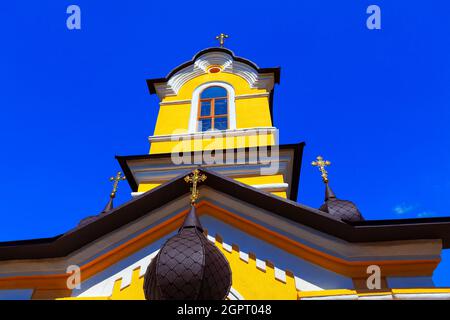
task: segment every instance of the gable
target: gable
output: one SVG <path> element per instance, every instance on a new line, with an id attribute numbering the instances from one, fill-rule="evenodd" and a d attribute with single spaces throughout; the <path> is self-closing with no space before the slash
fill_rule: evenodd
<path id="1" fill-rule="evenodd" d="M 284 218 L 208 187 L 202 186 L 200 191 L 202 195 L 198 208 L 198 214 L 212 241 L 221 243 L 222 249 L 232 253 L 233 248 L 241 258 L 255 257 L 255 265 L 261 270 L 267 267 L 277 275 L 272 281 L 285 279 L 290 274 L 296 285 L 296 290 L 308 288 L 318 289 L 353 288 L 354 279 L 365 275 L 367 266 L 375 261 L 383 267 L 385 276 L 430 276 L 438 261 L 441 244 L 431 241 L 401 242 L 393 243 L 351 244 Z M 66 271 L 67 265 L 79 265 L 81 269 L 84 288 L 88 289 L 106 281 L 108 290 L 113 288 L 117 280 L 121 279 L 120 289 L 127 287 L 137 267 L 140 271 L 136 279 L 140 278 L 151 258 L 169 236 L 174 234 L 181 224 L 187 211 L 188 196 L 186 195 L 169 202 L 162 206 L 82 247 L 65 257 L 47 259 L 6 261 L 0 264 L 0 289 L 15 288 L 47 290 L 63 290 L 66 286 L 67 275 Z M 236 277 L 243 274 L 248 267 L 237 265 Z M 255 274 L 255 279 L 262 275 Z"/>

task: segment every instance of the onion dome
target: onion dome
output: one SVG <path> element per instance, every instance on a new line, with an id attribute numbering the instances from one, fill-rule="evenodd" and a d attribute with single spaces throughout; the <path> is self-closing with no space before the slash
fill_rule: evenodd
<path id="1" fill-rule="evenodd" d="M 335 218 L 339 220 L 355 222 L 353 221 L 360 221 L 364 220 L 364 219 L 356 206 L 353 202 L 346 200 L 341 200 L 336 197 L 334 193 L 329 186 L 328 171 L 327 173 L 326 167 L 330 166 L 332 162 L 325 160 L 322 156 L 318 156 L 315 161 L 312 161 L 311 165 L 318 168 L 321 173 L 322 179 L 326 187 L 325 194 L 325 203 L 318 209 L 331 215 Z"/>
<path id="2" fill-rule="evenodd" d="M 78 223 L 78 227 L 80 227 L 88 224 L 92 222 L 97 220 L 103 216 L 108 214 L 113 208 L 113 197 L 110 196 L 109 200 L 107 204 L 101 213 L 97 215 L 89 216 L 85 218 L 84 218 Z"/>
<path id="3" fill-rule="evenodd" d="M 83 219 L 78 223 L 77 228 L 88 224 L 108 214 L 113 208 L 113 199 L 115 198 L 118 188 L 118 183 L 126 179 L 124 175 L 123 177 L 121 172 L 117 172 L 116 176 L 110 177 L 109 181 L 113 182 L 113 189 L 111 193 L 110 192 L 109 200 L 105 207 L 101 213 L 97 215 L 89 216 Z"/>
<path id="4" fill-rule="evenodd" d="M 144 292 L 147 300 L 222 300 L 227 297 L 231 286 L 231 270 L 227 260 L 217 247 L 207 239 L 203 232 L 203 229 L 195 211 L 193 204 L 183 224 L 176 235 L 167 240 L 150 264 L 144 277 Z"/>
<path id="5" fill-rule="evenodd" d="M 318 209 L 329 214 L 333 216 L 334 218 L 345 221 L 352 221 L 350 222 L 360 221 L 364 220 L 364 219 L 360 212 L 354 203 L 350 201 L 338 199 L 327 183 L 326 182 L 325 203 Z"/>

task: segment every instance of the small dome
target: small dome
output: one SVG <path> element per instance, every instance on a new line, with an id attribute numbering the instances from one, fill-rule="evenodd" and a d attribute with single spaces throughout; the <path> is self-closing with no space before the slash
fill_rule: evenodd
<path id="1" fill-rule="evenodd" d="M 353 222 L 358 221 L 363 221 L 364 219 L 360 212 L 354 203 L 350 201 L 346 200 L 341 200 L 337 198 L 334 193 L 331 189 L 328 184 L 326 184 L 325 203 L 318 209 L 327 213 L 340 220 Z"/>
<path id="2" fill-rule="evenodd" d="M 167 240 L 149 266 L 144 277 L 144 292 L 147 300 L 222 300 L 227 297 L 231 286 L 231 270 L 227 260 L 217 247 L 207 239 L 203 233 L 203 229 L 196 215 L 193 205 L 182 226 L 176 235 Z"/>

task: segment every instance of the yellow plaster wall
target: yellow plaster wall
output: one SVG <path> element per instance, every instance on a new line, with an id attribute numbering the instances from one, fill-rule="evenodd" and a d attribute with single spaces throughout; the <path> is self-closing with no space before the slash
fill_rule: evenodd
<path id="1" fill-rule="evenodd" d="M 274 145 L 275 139 L 273 134 L 254 134 L 246 136 L 232 137 L 224 137 L 219 134 L 215 138 L 213 135 L 209 138 L 197 139 L 183 139 L 171 141 L 155 142 L 151 142 L 150 154 L 172 153 L 176 153 L 205 150 L 215 150 L 226 149 L 243 148 Z"/>
<path id="2" fill-rule="evenodd" d="M 146 192 L 155 188 L 162 184 L 160 183 L 140 183 L 138 187 L 138 192 Z"/>
<path id="3" fill-rule="evenodd" d="M 225 256 L 229 263 L 232 270 L 232 287 L 236 290 L 246 299 L 258 300 L 265 299 L 278 300 L 276 299 L 289 300 L 293 300 L 297 299 L 298 293 L 296 289 L 293 273 L 287 272 L 285 283 L 275 278 L 275 274 L 274 267 L 268 262 L 266 262 L 266 270 L 257 269 L 255 257 L 250 254 L 248 263 L 240 258 L 238 248 L 234 245 L 231 253 L 223 249 L 222 243 L 216 241 L 216 245 Z M 97 300 L 105 299 L 110 300 L 145 300 L 143 289 L 144 277 L 139 277 L 140 269 L 139 267 L 133 270 L 131 284 L 122 289 L 120 288 L 122 279 L 118 279 L 114 284 L 112 295 L 109 297 L 103 297 L 81 298 L 73 297 L 61 298 L 64 300 L 76 300 L 80 299 Z"/>
<path id="4" fill-rule="evenodd" d="M 310 298 L 319 298 L 328 297 L 332 299 L 334 297 L 339 298 L 347 296 L 352 299 L 357 298 L 363 298 L 369 296 L 380 296 L 391 295 L 392 299 L 397 299 L 396 294 L 409 294 L 413 295 L 420 294 L 450 294 L 450 288 L 414 288 L 404 289 L 384 288 L 376 291 L 364 290 L 335 289 L 316 291 L 300 291 L 296 289 L 295 278 L 292 272 L 285 270 L 286 276 L 284 282 L 275 277 L 275 269 L 273 264 L 269 261 L 265 261 L 266 266 L 265 270 L 259 269 L 256 264 L 256 257 L 253 253 L 248 253 L 248 261 L 243 260 L 240 255 L 239 247 L 236 245 L 231 245 L 231 251 L 225 250 L 220 236 L 216 235 L 215 239 L 215 244 L 224 255 L 230 265 L 232 272 L 232 286 L 245 300 L 292 300 Z M 141 300 L 145 299 L 143 289 L 144 277 L 140 275 L 140 266 L 132 271 L 131 284 L 122 289 L 121 288 L 122 279 L 117 279 L 114 284 L 111 296 L 107 297 L 72 297 L 58 298 L 62 300 Z M 46 295 L 34 296 L 35 299 L 48 298 L 52 295 Z"/>
<path id="5" fill-rule="evenodd" d="M 122 289 L 120 288 L 122 279 L 116 281 L 113 288 L 113 292 L 110 298 L 112 300 L 144 300 L 145 298 L 143 288 L 144 280 L 144 276 L 139 277 L 140 269 L 139 266 L 137 269 L 133 270 L 132 277 L 130 285 Z"/>
<path id="6" fill-rule="evenodd" d="M 233 86 L 236 95 L 244 95 L 262 93 L 268 92 L 264 89 L 251 88 L 248 83 L 245 79 L 237 75 L 225 72 L 222 72 L 213 74 L 211 73 L 201 75 L 190 80 L 185 83 L 180 89 L 176 96 L 168 96 L 163 99 L 162 102 L 172 102 L 174 101 L 191 99 L 193 91 L 199 86 L 205 83 L 211 82 L 215 82 L 220 81 L 225 82 Z"/>
<path id="7" fill-rule="evenodd" d="M 295 278 L 291 272 L 286 272 L 286 283 L 275 278 L 275 273 L 273 265 L 266 261 L 266 270 L 259 269 L 256 265 L 256 259 L 254 255 L 249 254 L 248 263 L 240 258 L 239 249 L 237 246 L 233 246 L 231 252 L 226 251 L 220 242 L 216 241 L 216 245 L 226 257 L 232 270 L 232 287 L 236 290 L 247 300 L 262 300 L 266 299 L 275 300 L 296 300 L 298 295 L 295 283 Z"/>
<path id="8" fill-rule="evenodd" d="M 283 191 L 284 192 L 273 192 L 271 193 L 275 195 L 283 198 L 287 198 L 287 193 Z"/>
<path id="9" fill-rule="evenodd" d="M 179 133 L 185 133 L 188 131 L 188 127 L 190 114 L 190 102 L 185 104 L 169 105 L 161 105 L 159 110 L 154 132 L 154 135 L 166 135 L 173 134 L 175 130 Z"/>
<path id="10" fill-rule="evenodd" d="M 214 74 L 204 74 L 190 80 L 183 85 L 176 96 L 168 96 L 162 99 L 154 132 L 156 136 L 187 133 L 189 122 L 191 106 L 190 102 L 194 91 L 198 86 L 210 82 L 217 81 L 226 82 L 234 88 L 237 97 L 235 101 L 236 107 L 236 124 L 237 128 L 271 127 L 272 123 L 270 114 L 269 101 L 268 96 L 249 97 L 240 99 L 238 95 L 269 94 L 265 89 L 258 89 L 250 88 L 248 82 L 239 76 L 229 73 L 223 72 Z M 262 139 L 245 138 L 243 142 L 235 138 L 227 138 L 207 139 L 198 143 L 193 140 L 183 147 L 184 151 L 199 150 L 209 150 L 216 148 L 215 141 L 224 148 L 251 147 L 261 145 L 273 145 L 273 135 L 261 135 Z M 161 142 L 152 142 L 149 154 L 167 153 L 176 152 L 177 146 L 180 147 L 179 141 L 165 141 Z"/>
<path id="11" fill-rule="evenodd" d="M 249 185 L 265 184 L 276 183 L 283 183 L 284 181 L 283 176 L 284 175 L 281 174 L 277 175 L 271 175 L 255 176 L 239 177 L 234 179 L 238 181 Z"/>
<path id="12" fill-rule="evenodd" d="M 279 174 L 280 175 L 274 175 L 252 176 L 238 177 L 234 179 L 242 183 L 249 185 L 265 184 L 278 183 L 285 183 L 283 175 Z M 145 182 L 138 185 L 138 192 L 146 192 L 155 188 L 162 184 L 163 182 L 156 183 L 152 182 L 147 183 Z M 278 195 L 278 196 L 286 198 L 286 192 L 272 192 L 272 194 Z"/>
<path id="13" fill-rule="evenodd" d="M 272 126 L 269 104 L 267 97 L 253 97 L 255 98 L 239 99 L 235 100 L 236 108 L 236 127 L 239 128 L 266 127 Z"/>

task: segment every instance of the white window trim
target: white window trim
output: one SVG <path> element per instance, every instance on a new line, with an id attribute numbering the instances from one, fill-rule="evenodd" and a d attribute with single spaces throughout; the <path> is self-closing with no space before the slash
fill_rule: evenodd
<path id="1" fill-rule="evenodd" d="M 197 129 L 198 107 L 201 92 L 205 89 L 212 86 L 218 86 L 223 88 L 227 90 L 228 96 L 228 130 L 236 130 L 236 119 L 235 96 L 235 92 L 233 87 L 227 83 L 223 82 L 209 82 L 201 85 L 194 90 L 192 98 L 191 107 L 190 118 L 189 122 L 188 133 L 194 133 L 199 132 Z"/>

